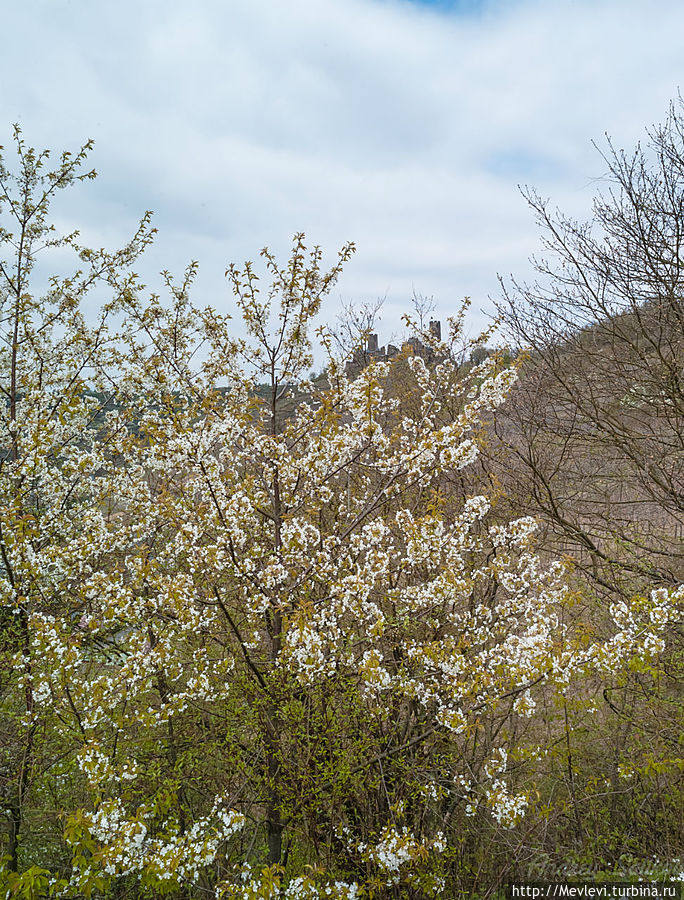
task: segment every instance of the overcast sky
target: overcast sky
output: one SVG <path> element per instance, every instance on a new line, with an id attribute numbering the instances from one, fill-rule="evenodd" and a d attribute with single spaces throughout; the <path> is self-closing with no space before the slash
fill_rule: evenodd
<path id="1" fill-rule="evenodd" d="M 9 148 L 12 121 L 20 123 L 29 144 L 71 149 L 90 136 L 97 141 L 93 159 L 100 176 L 61 207 L 62 225 L 80 227 L 87 240 L 99 246 L 123 241 L 145 209 L 153 209 L 160 234 L 145 270 L 146 276 L 163 267 L 179 272 L 191 258 L 201 263 L 196 298 L 220 306 L 229 300 L 224 274 L 228 262 L 254 258 L 265 244 L 285 255 L 294 232 L 301 231 L 332 254 L 346 239 L 359 246 L 329 304 L 331 318 L 340 300 L 387 298 L 379 328 L 382 342 L 395 331 L 413 290 L 435 297 L 441 318 L 454 312 L 464 295 L 473 297 L 473 329 L 497 292 L 497 273 L 527 276 L 529 256 L 538 249 L 538 232 L 517 185 L 530 184 L 565 210 L 586 217 L 604 164 L 590 143 L 609 131 L 618 146 L 630 147 L 663 117 L 684 79 L 684 3 L 677 0 L 328 0 L 26 0 L 4 5 L 0 84 L 0 142 Z"/>

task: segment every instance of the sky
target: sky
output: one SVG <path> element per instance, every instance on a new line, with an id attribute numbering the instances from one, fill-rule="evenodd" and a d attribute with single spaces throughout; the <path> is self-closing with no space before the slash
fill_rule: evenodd
<path id="1" fill-rule="evenodd" d="M 60 199 L 56 212 L 59 227 L 80 229 L 84 242 L 110 248 L 125 241 L 146 209 L 154 210 L 159 235 L 141 270 L 151 287 L 159 287 L 158 270 L 180 273 L 191 258 L 201 265 L 194 298 L 227 311 L 231 301 L 224 273 L 228 263 L 255 259 L 266 244 L 285 259 L 294 233 L 302 231 L 333 260 L 340 245 L 352 239 L 359 248 L 325 306 L 324 317 L 333 319 L 341 303 L 385 300 L 378 329 L 381 344 L 399 331 L 402 313 L 410 312 L 412 292 L 434 297 L 439 319 L 456 313 L 463 297 L 472 297 L 471 332 L 485 325 L 499 291 L 497 275 L 530 278 L 530 256 L 540 249 L 540 233 L 518 187 L 528 184 L 568 213 L 585 219 L 606 166 L 591 141 L 603 146 L 608 132 L 618 147 L 632 148 L 666 113 L 684 80 L 684 4 L 679 0 L 259 0 L 118 0 L 117 4 L 79 0 L 28 0 L 5 5 L 0 73 L 0 143 L 10 150 L 12 122 L 20 123 L 28 144 L 62 150 L 95 139 L 92 161 L 100 176 Z"/>

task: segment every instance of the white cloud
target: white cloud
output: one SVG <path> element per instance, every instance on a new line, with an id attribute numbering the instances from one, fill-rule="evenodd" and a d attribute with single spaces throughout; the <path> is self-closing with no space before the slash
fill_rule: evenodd
<path id="1" fill-rule="evenodd" d="M 414 289 L 437 297 L 441 316 L 451 313 L 463 295 L 473 296 L 475 309 L 488 306 L 487 293 L 496 293 L 496 272 L 527 274 L 527 257 L 538 248 L 534 223 L 517 190 L 517 181 L 529 182 L 571 212 L 587 216 L 601 161 L 589 143 L 607 131 L 627 148 L 664 115 L 680 81 L 684 8 L 678 0 L 557 0 L 483 3 L 479 14 L 460 15 L 401 0 L 122 0 L 117 4 L 89 4 L 66 0 L 26 0 L 4 11 L 4 43 L 0 66 L 2 142 L 8 145 L 9 123 L 19 119 L 29 142 L 61 148 L 93 135 L 100 178 L 63 207 L 63 217 L 80 219 L 95 243 L 123 238 L 144 208 L 155 208 L 160 235 L 148 266 L 180 270 L 191 257 L 201 262 L 198 292 L 206 301 L 228 296 L 222 275 L 227 263 L 254 257 L 265 242 L 284 253 L 294 232 L 300 230 L 332 252 L 349 238 L 360 247 L 338 289 L 344 297 L 371 298 L 388 293 L 382 331 L 394 331 Z"/>

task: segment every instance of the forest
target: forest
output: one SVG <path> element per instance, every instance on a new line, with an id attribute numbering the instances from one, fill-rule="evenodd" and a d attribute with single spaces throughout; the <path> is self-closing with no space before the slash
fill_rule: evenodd
<path id="1" fill-rule="evenodd" d="M 371 352 L 372 310 L 334 325 L 329 298 L 355 248 L 349 243 L 329 262 L 299 234 L 286 261 L 263 249 L 257 264 L 230 265 L 225 273 L 232 304 L 201 306 L 193 300 L 194 262 L 179 279 L 164 272 L 164 296 L 152 292 L 134 269 L 155 235 L 147 213 L 126 245 L 114 251 L 83 246 L 78 232 L 60 234 L 50 214 L 57 193 L 95 177 L 87 165 L 91 145 L 57 155 L 31 148 L 16 127 L 13 150 L 0 159 L 0 888 L 8 898 L 241 898 L 245 900 L 384 900 L 502 896 L 506 883 L 524 879 L 684 879 L 682 613 L 684 606 L 684 111 L 676 104 L 645 145 L 626 153 L 608 144 L 602 160 L 608 171 L 585 222 L 566 217 L 531 190 L 526 196 L 542 237 L 534 284 L 502 280 L 496 321 L 477 338 L 467 337 L 468 302 L 436 329 L 407 307 L 405 340 L 390 356 Z"/>

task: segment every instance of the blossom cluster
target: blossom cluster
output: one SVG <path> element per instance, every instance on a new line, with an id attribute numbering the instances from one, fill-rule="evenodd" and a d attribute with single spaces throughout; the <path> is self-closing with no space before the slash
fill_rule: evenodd
<path id="1" fill-rule="evenodd" d="M 517 375 L 491 356 L 465 376 L 448 346 L 435 346 L 435 365 L 407 352 L 395 362 L 372 362 L 352 380 L 331 359 L 326 380 L 303 399 L 293 392 L 311 358 L 307 329 L 334 277 L 321 275 L 317 250 L 307 275 L 300 249 L 286 272 L 266 256 L 279 289 L 262 297 L 251 269 L 232 279 L 256 350 L 231 337 L 226 318 L 193 308 L 187 297 L 192 270 L 166 310 L 156 297 L 143 302 L 133 278 L 120 287 L 124 330 L 110 340 L 73 321 L 69 340 L 49 340 L 40 328 L 24 344 L 12 409 L 0 409 L 0 534 L 3 564 L 0 601 L 12 610 L 13 640 L 7 650 L 16 728 L 28 753 L 40 728 L 70 764 L 65 792 L 83 802 L 68 818 L 67 838 L 74 852 L 72 891 L 91 892 L 98 879 L 139 879 L 152 886 L 194 883 L 216 869 L 216 897 L 356 900 L 367 877 L 391 888 L 406 883 L 438 897 L 442 882 L 429 866 L 443 857 L 449 841 L 438 826 L 440 806 L 456 800 L 468 815 L 482 808 L 507 829 L 523 817 L 529 799 L 517 787 L 499 736 L 475 771 L 465 769 L 466 751 L 482 724 L 534 717 L 540 690 L 563 690 L 586 671 L 610 672 L 634 655 L 660 653 L 684 597 L 684 586 L 613 604 L 614 635 L 606 641 L 578 639 L 563 617 L 570 595 L 563 564 L 543 564 L 534 551 L 535 522 L 528 517 L 494 524 L 491 499 L 478 492 L 463 498 L 452 484 L 478 457 L 483 417 L 503 402 Z M 440 744 L 445 770 L 415 777 L 428 814 L 422 831 L 393 811 L 362 830 L 362 814 L 342 842 L 353 857 L 354 875 L 281 871 L 282 831 L 298 829 L 303 848 L 328 840 L 354 800 L 354 778 L 386 807 L 384 763 L 410 765 L 409 751 L 432 739 Z M 270 301 L 281 296 L 279 339 L 269 345 Z M 271 866 L 251 867 L 257 842 L 267 843 Z M 253 374 L 271 378 L 265 400 Z M 209 345 L 204 362 L 196 363 L 201 343 Z M 10 362 L 4 348 L 0 360 L 5 376 Z"/>

